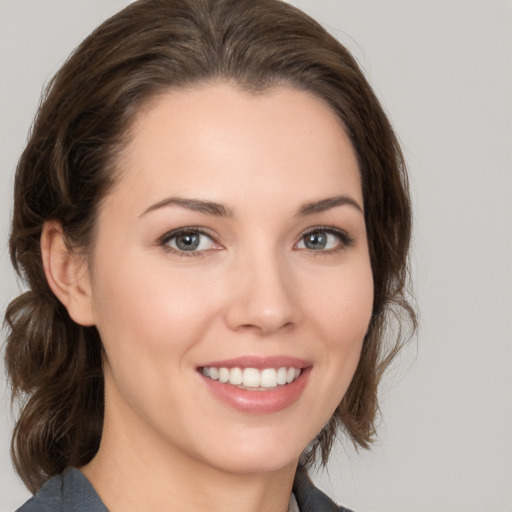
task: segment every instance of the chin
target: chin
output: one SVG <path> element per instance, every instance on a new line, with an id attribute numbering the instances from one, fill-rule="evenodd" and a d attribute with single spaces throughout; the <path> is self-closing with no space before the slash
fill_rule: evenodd
<path id="1" fill-rule="evenodd" d="M 219 461 L 216 461 L 217 468 L 222 470 L 227 473 L 242 475 L 261 474 L 269 474 L 276 473 L 291 467 L 295 468 L 300 457 L 300 453 L 288 453 L 275 449 L 263 454 L 240 455 Z"/>
<path id="2" fill-rule="evenodd" d="M 209 456 L 210 463 L 226 472 L 241 474 L 272 473 L 291 467 L 295 468 L 304 449 L 311 440 L 308 436 L 300 435 L 295 428 L 295 432 L 287 431 L 276 433 L 265 431 L 247 435 L 242 439 L 238 436 L 232 436 L 231 439 L 226 439 L 224 443 L 220 442 L 215 443 L 216 448 L 213 454 L 210 445 Z"/>

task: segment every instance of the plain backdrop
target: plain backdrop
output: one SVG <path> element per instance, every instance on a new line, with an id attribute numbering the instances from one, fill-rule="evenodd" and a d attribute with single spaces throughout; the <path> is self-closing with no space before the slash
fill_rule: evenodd
<path id="1" fill-rule="evenodd" d="M 327 471 L 315 478 L 318 484 L 337 500 L 359 512 L 512 512 L 512 43 L 512 2 L 508 0 L 293 0 L 294 4 L 311 14 L 351 50 L 377 92 L 398 133 L 409 166 L 415 212 L 413 270 L 421 323 L 417 339 L 408 346 L 383 383 L 380 438 L 371 452 L 357 454 L 347 443 L 339 447 Z M 6 251 L 10 212 L 13 174 L 44 85 L 75 46 L 102 20 L 130 2 L 126 0 L 0 0 L 0 305 L 2 310 L 19 291 Z M 2 377 L 0 387 L 0 512 L 9 512 L 30 496 L 12 469 L 8 452 L 13 421 L 6 384 Z"/>

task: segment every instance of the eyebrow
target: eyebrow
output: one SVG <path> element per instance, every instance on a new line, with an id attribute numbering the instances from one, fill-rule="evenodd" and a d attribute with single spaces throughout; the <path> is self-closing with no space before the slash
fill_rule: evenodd
<path id="1" fill-rule="evenodd" d="M 162 200 L 152 205 L 143 212 L 139 217 L 141 217 L 152 211 L 162 208 L 172 206 L 177 206 L 209 215 L 220 217 L 234 217 L 233 212 L 227 207 L 219 203 L 208 201 L 189 198 L 171 197 Z M 347 195 L 340 195 L 302 204 L 297 212 L 296 216 L 301 217 L 323 212 L 336 207 L 347 205 L 351 206 L 363 214 L 363 210 L 356 200 Z"/>
<path id="2" fill-rule="evenodd" d="M 233 212 L 228 208 L 221 204 L 213 202 L 189 198 L 170 197 L 162 200 L 154 204 L 145 210 L 139 217 L 141 217 L 150 212 L 164 207 L 173 206 L 177 206 L 210 215 L 222 217 L 233 217 Z"/>
<path id="3" fill-rule="evenodd" d="M 339 195 L 315 201 L 306 203 L 299 208 L 297 215 L 300 216 L 305 216 L 323 212 L 335 207 L 347 205 L 352 206 L 362 214 L 364 214 L 363 209 L 355 199 L 347 195 Z"/>

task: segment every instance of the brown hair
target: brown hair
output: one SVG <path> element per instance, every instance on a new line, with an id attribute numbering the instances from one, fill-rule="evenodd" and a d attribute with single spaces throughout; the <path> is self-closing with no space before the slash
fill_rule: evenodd
<path id="1" fill-rule="evenodd" d="M 375 420 L 378 409 L 377 387 L 383 371 L 407 337 L 399 329 L 391 347 L 386 348 L 383 339 L 389 317 L 406 315 L 415 328 L 415 316 L 406 295 L 407 259 L 411 228 L 411 215 L 405 166 L 395 135 L 375 95 L 348 51 L 316 22 L 292 6 L 278 0 L 138 0 L 102 24 L 75 51 L 49 85 L 16 171 L 14 208 L 10 248 L 13 265 L 29 289 L 10 303 L 5 318 L 9 330 L 6 349 L 6 362 L 14 397 L 22 399 L 22 409 L 13 434 L 12 455 L 17 471 L 29 489 L 35 492 L 46 479 L 69 466 L 83 466 L 96 454 L 101 436 L 103 417 L 103 387 L 101 341 L 95 328 L 76 325 L 48 287 L 41 260 L 40 240 L 43 224 L 52 219 L 60 222 L 70 246 L 87 251 L 93 242 L 96 210 L 116 179 L 116 157 L 125 144 L 133 117 L 147 100 L 169 89 L 225 79 L 249 91 L 260 91 L 284 83 L 311 92 L 324 100 L 340 118 L 357 154 L 362 180 L 365 213 L 374 283 L 373 313 L 360 361 L 349 390 L 326 426 L 304 453 L 302 464 L 312 464 L 318 451 L 325 464 L 338 427 L 343 428 L 357 446 L 368 447 L 375 433 Z"/>

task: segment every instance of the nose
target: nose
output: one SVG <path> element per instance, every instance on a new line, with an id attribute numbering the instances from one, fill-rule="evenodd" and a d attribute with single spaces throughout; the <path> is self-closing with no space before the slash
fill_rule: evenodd
<path id="1" fill-rule="evenodd" d="M 225 315 L 225 320 L 230 329 L 237 331 L 252 331 L 264 337 L 298 324 L 302 316 L 299 304 L 298 292 L 295 281 L 292 277 L 292 273 L 284 258 L 279 258 L 277 254 L 270 257 L 259 254 L 261 256 L 253 255 L 250 259 L 242 257 L 239 266 L 231 273 L 231 297 Z"/>

